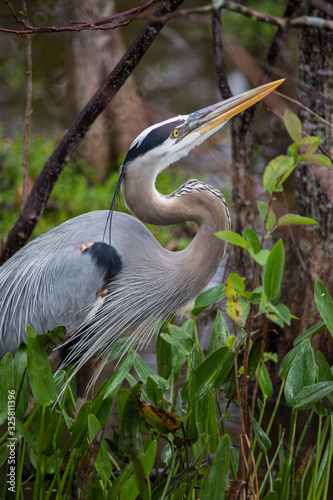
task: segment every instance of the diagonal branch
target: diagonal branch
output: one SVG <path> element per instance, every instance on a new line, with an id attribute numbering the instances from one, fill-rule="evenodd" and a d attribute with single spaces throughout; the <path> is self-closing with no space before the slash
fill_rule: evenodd
<path id="1" fill-rule="evenodd" d="M 14 253 L 25 244 L 40 219 L 49 196 L 56 182 L 75 149 L 83 138 L 91 125 L 108 104 L 133 71 L 164 25 L 166 21 L 162 21 L 158 18 L 176 9 L 184 0 L 167 0 L 156 11 L 153 20 L 146 25 L 102 85 L 83 109 L 71 126 L 65 133 L 62 139 L 44 166 L 30 194 L 26 203 L 9 235 L 5 238 L 0 253 L 0 263 L 4 262 Z"/>
<path id="2" fill-rule="evenodd" d="M 22 176 L 23 180 L 22 184 L 22 188 L 21 211 L 25 204 L 28 197 L 29 189 L 28 153 L 29 135 L 31 117 L 32 103 L 32 48 L 31 35 L 27 35 L 26 39 L 27 41 L 27 95 L 25 116 L 24 127 L 24 142 L 23 147 L 22 170 Z M 23 5 L 25 16 L 25 20 L 28 24 L 28 14 L 27 9 L 26 0 L 23 0 Z"/>

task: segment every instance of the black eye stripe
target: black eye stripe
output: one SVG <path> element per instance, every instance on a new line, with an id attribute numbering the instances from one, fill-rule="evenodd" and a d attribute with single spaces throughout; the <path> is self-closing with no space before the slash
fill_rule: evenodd
<path id="1" fill-rule="evenodd" d="M 134 144 L 128 152 L 125 159 L 124 163 L 132 161 L 138 157 L 144 154 L 158 146 L 164 142 L 176 128 L 183 124 L 186 120 L 181 120 L 177 119 L 173 121 L 159 126 L 150 131 L 143 140 L 138 142 L 138 145 Z"/>

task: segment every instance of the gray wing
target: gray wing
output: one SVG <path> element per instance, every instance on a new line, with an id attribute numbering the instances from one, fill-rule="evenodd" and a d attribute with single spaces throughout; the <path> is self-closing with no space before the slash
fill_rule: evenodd
<path id="1" fill-rule="evenodd" d="M 103 296 L 100 292 L 111 277 L 119 271 L 119 261 L 114 270 L 111 263 L 100 262 L 90 250 L 90 244 L 102 241 L 108 211 L 102 211 L 85 214 L 63 224 L 34 240 L 19 251 L 0 268 L 0 358 L 7 352 L 15 352 L 21 343 L 26 341 L 26 325 L 28 324 L 39 334 L 45 333 L 57 326 L 65 326 L 68 333 L 74 331 L 89 318 L 94 315 L 103 304 Z M 113 226 L 115 243 L 120 253 L 127 248 L 136 233 L 146 233 L 147 229 L 136 219 L 128 215 L 115 213 Z M 89 247 L 84 251 L 84 247 L 87 243 Z"/>

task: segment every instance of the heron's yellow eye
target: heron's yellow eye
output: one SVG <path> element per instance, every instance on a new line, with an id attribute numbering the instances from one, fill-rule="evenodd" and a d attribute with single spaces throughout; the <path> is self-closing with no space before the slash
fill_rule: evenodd
<path id="1" fill-rule="evenodd" d="M 173 137 L 176 138 L 178 137 L 180 133 L 178 129 L 175 129 L 173 132 Z"/>

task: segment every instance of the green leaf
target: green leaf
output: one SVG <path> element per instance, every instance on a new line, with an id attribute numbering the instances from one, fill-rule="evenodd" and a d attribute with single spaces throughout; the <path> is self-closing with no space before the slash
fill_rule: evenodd
<path id="1" fill-rule="evenodd" d="M 230 281 L 236 294 L 243 295 L 245 291 L 245 286 L 244 282 L 245 278 L 240 277 L 238 274 L 234 273 L 230 273 L 228 278 Z"/>
<path id="2" fill-rule="evenodd" d="M 298 142 L 301 141 L 302 137 L 302 126 L 301 122 L 297 116 L 289 109 L 287 108 L 284 115 L 284 122 L 287 130 L 290 136 L 294 142 Z"/>
<path id="3" fill-rule="evenodd" d="M 112 465 L 107 451 L 106 444 L 104 436 L 102 436 L 98 452 L 95 463 L 96 470 L 104 482 L 108 480 L 111 476 L 112 472 Z M 98 420 L 94 415 L 89 415 L 88 420 L 88 424 L 89 438 L 92 442 L 100 430 L 102 430 L 102 426 Z"/>
<path id="4" fill-rule="evenodd" d="M 320 144 L 321 136 L 319 135 L 317 136 L 307 136 L 302 139 L 302 141 L 305 141 L 308 146 L 308 148 L 306 152 L 306 154 L 313 154 L 318 148 Z"/>
<path id="5" fill-rule="evenodd" d="M 267 221 L 266 222 L 266 227 L 269 232 L 274 226 L 276 221 L 276 217 L 274 212 L 272 208 L 269 209 L 269 212 L 267 217 L 267 213 L 269 206 L 266 202 L 262 201 L 257 201 L 257 203 L 260 215 L 263 222 Z"/>
<path id="6" fill-rule="evenodd" d="M 265 496 L 263 500 L 278 500 L 278 495 L 276 491 L 272 491 L 270 492 L 266 495 Z"/>
<path id="7" fill-rule="evenodd" d="M 168 324 L 168 328 L 170 335 L 166 334 L 161 334 L 162 338 L 178 349 L 183 352 L 186 357 L 191 354 L 194 342 L 192 338 L 188 335 L 186 331 L 179 327 L 174 325 Z"/>
<path id="8" fill-rule="evenodd" d="M 208 352 L 207 357 L 208 357 L 221 347 L 225 346 L 230 335 L 229 330 L 221 310 L 217 309 L 215 321 L 213 327 L 209 344 Z"/>
<path id="9" fill-rule="evenodd" d="M 329 397 L 332 406 L 333 402 L 333 381 L 327 381 L 325 382 L 321 382 L 303 387 L 299 392 L 296 397 L 295 402 L 295 409 L 299 409 L 301 410 L 306 409 L 309 405 L 313 405 L 317 402 L 325 397 Z"/>
<path id="10" fill-rule="evenodd" d="M 264 172 L 263 179 L 263 189 L 268 191 L 271 194 L 282 191 L 282 183 L 286 180 L 296 167 L 296 163 L 295 163 L 293 158 L 289 156 L 284 156 L 282 155 L 277 157 L 270 161 L 266 168 Z"/>
<path id="11" fill-rule="evenodd" d="M 266 265 L 268 257 L 270 253 L 270 251 L 266 249 L 263 249 L 261 250 L 255 254 L 253 254 L 250 252 L 249 252 L 252 257 L 258 264 L 263 266 Z"/>
<path id="12" fill-rule="evenodd" d="M 196 299 L 194 308 L 191 313 L 196 316 L 202 311 L 206 308 L 213 304 L 222 300 L 225 296 L 225 285 L 221 284 L 210 288 L 202 292 Z"/>
<path id="13" fill-rule="evenodd" d="M 14 388 L 14 363 L 12 353 L 8 353 L 0 360 L 0 388 L 1 386 L 0 395 L 0 424 L 3 424 L 7 418 L 9 410 L 13 407 L 13 415 L 8 415 L 10 416 L 10 420 L 13 424 L 16 413 L 15 411 L 16 401 L 16 392 Z"/>
<path id="14" fill-rule="evenodd" d="M 280 366 L 279 373 L 279 377 L 283 380 L 285 379 L 292 365 L 293 361 L 298 353 L 302 348 L 303 343 L 299 343 L 299 344 L 286 354 L 286 355 L 282 360 Z"/>
<path id="15" fill-rule="evenodd" d="M 191 355 L 191 368 L 196 369 L 203 363 L 204 359 L 203 351 L 202 350 L 199 344 L 195 343 L 193 346 L 192 352 Z"/>
<path id="16" fill-rule="evenodd" d="M 278 219 L 278 224 L 279 226 L 286 225 L 314 225 L 319 223 L 313 219 L 295 214 L 286 214 Z"/>
<path id="17" fill-rule="evenodd" d="M 191 410 L 188 415 L 187 421 L 188 429 L 188 436 L 192 441 L 193 445 L 198 439 L 198 432 L 196 424 L 195 405 L 195 400 L 197 388 L 196 387 L 196 376 L 195 371 L 191 368 L 190 375 L 188 380 L 189 394 L 189 402 Z"/>
<path id="18" fill-rule="evenodd" d="M 268 436 L 260 426 L 256 419 L 253 419 L 253 429 L 260 449 L 262 453 L 266 452 L 267 450 L 271 448 L 272 444 Z"/>
<path id="19" fill-rule="evenodd" d="M 148 397 L 150 398 L 153 403 L 153 404 L 162 409 L 163 409 L 164 405 L 163 392 L 158 386 L 157 384 L 152 378 L 148 377 L 146 384 L 146 389 Z"/>
<path id="20" fill-rule="evenodd" d="M 196 400 L 199 396 L 204 386 L 215 376 L 226 357 L 229 351 L 228 346 L 223 346 L 217 350 L 208 357 L 206 359 L 198 368 L 194 370 L 195 375 L 196 387 L 194 396 Z M 189 396 L 188 382 L 186 382 L 183 387 L 182 392 L 182 396 L 185 401 L 187 401 Z"/>
<path id="21" fill-rule="evenodd" d="M 125 373 L 129 372 L 132 367 L 135 357 L 135 353 L 131 352 L 125 357 L 124 361 L 120 364 L 111 377 L 106 383 L 107 384 L 103 387 L 104 395 L 104 399 L 111 395 L 115 395 L 116 392 L 123 381 L 125 377 Z"/>
<path id="22" fill-rule="evenodd" d="M 321 154 L 305 154 L 299 156 L 299 161 L 313 164 L 326 167 L 328 168 L 331 167 L 331 162 L 330 158 L 325 155 Z"/>
<path id="23" fill-rule="evenodd" d="M 133 361 L 133 366 L 140 380 L 146 385 L 148 377 L 149 377 L 156 382 L 156 383 L 163 392 L 167 390 L 169 386 L 168 382 L 149 368 L 140 355 L 135 351 L 134 363 Z"/>
<path id="24" fill-rule="evenodd" d="M 311 327 L 304 332 L 295 339 L 293 344 L 296 346 L 304 340 L 306 339 L 310 339 L 318 333 L 325 329 L 327 325 L 323 322 L 320 323 Z"/>
<path id="25" fill-rule="evenodd" d="M 261 366 L 259 381 L 259 385 L 264 397 L 264 398 L 268 398 L 272 396 L 273 394 L 273 387 L 270 376 L 267 369 L 265 364 L 263 363 Z"/>
<path id="26" fill-rule="evenodd" d="M 247 248 L 247 243 L 244 238 L 237 233 L 236 233 L 232 231 L 221 231 L 214 234 L 221 239 L 230 243 L 234 245 L 239 246 L 243 248 Z"/>
<path id="27" fill-rule="evenodd" d="M 327 361 L 323 355 L 319 350 L 316 354 L 317 373 L 318 374 L 316 382 L 327 382 L 325 381 L 332 382 L 333 380 L 333 374 L 329 365 Z M 322 399 L 313 406 L 317 414 L 321 416 L 329 416 L 332 411 L 332 395 L 331 400 L 326 397 Z"/>
<path id="28" fill-rule="evenodd" d="M 309 340 L 304 340 L 292 364 L 286 379 L 284 391 L 287 405 L 293 407 L 298 406 L 298 409 L 304 409 L 307 407 L 307 403 L 299 404 L 299 394 L 304 387 L 314 384 L 316 367 L 313 350 Z"/>
<path id="29" fill-rule="evenodd" d="M 206 394 L 207 398 L 206 403 L 207 401 L 208 413 L 208 417 L 206 422 L 208 435 L 210 439 L 211 449 L 215 449 L 219 443 L 219 437 L 220 437 L 218 428 L 217 424 L 216 413 L 216 405 L 212 391 L 208 387 Z M 215 440 L 215 444 L 211 442 L 213 440 Z"/>
<path id="30" fill-rule="evenodd" d="M 315 284 L 314 296 L 317 307 L 328 329 L 333 337 L 333 302 L 327 290 L 324 285 L 321 281 L 317 281 Z"/>
<path id="31" fill-rule="evenodd" d="M 260 249 L 260 242 L 258 237 L 255 231 L 251 229 L 247 229 L 243 231 L 242 235 L 244 239 L 247 243 L 248 245 L 248 249 L 252 249 L 253 253 L 257 253 Z"/>
<path id="32" fill-rule="evenodd" d="M 291 316 L 289 308 L 284 304 L 280 303 L 282 304 L 279 304 L 275 305 L 274 309 L 279 318 L 281 318 L 283 322 L 287 324 L 288 325 L 290 325 L 291 321 Z"/>
<path id="33" fill-rule="evenodd" d="M 28 324 L 27 329 L 27 358 L 29 378 L 31 389 L 38 403 L 42 406 L 48 406 L 52 404 L 56 401 L 57 397 L 51 366 L 47 355 L 40 344 L 36 334 Z"/>
<path id="34" fill-rule="evenodd" d="M 149 475 L 154 462 L 155 455 L 150 453 L 150 457 L 149 466 L 150 470 L 148 475 L 141 460 L 135 456 L 132 457 L 134 468 L 134 475 L 137 487 L 137 495 L 140 494 L 140 499 L 145 500 L 151 500 L 151 488 L 150 486 Z M 126 500 L 129 500 L 129 496 L 125 496 Z M 156 443 L 154 447 L 156 455 Z M 136 495 L 131 497 L 136 499 Z M 152 445 L 157 442 L 153 441 Z M 130 493 L 133 495 L 133 491 Z"/>
<path id="35" fill-rule="evenodd" d="M 327 381 L 333 381 L 333 374 L 331 370 L 330 366 L 327 361 L 323 354 L 319 351 L 317 352 L 316 353 L 316 362 L 318 370 L 318 382 Z"/>
<path id="36" fill-rule="evenodd" d="M 134 386 L 129 395 L 122 413 L 121 424 L 121 428 L 119 442 L 120 451 L 126 455 L 138 455 L 142 449 L 142 440 L 139 422 L 139 407 L 137 401 L 137 397 L 141 395 L 142 385 L 140 382 Z"/>
<path id="37" fill-rule="evenodd" d="M 264 292 L 268 301 L 274 302 L 277 298 L 280 292 L 281 282 L 282 277 L 283 273 L 285 255 L 282 240 L 279 240 L 274 246 L 270 252 L 264 269 L 263 280 L 263 286 Z"/>
<path id="38" fill-rule="evenodd" d="M 225 360 L 219 370 L 216 376 L 214 377 L 213 386 L 215 389 L 219 390 L 226 380 L 232 370 L 234 370 L 234 356 L 233 352 L 229 352 Z M 236 341 L 236 337 L 231 337 L 229 338 L 234 338 Z"/>
<path id="39" fill-rule="evenodd" d="M 133 482 L 135 481 L 134 476 L 130 476 L 132 472 L 133 465 L 131 461 L 122 471 L 122 472 L 112 483 L 112 487 L 110 491 L 108 496 L 108 500 L 118 500 L 120 495 L 121 500 L 131 500 L 130 496 L 125 498 L 121 496 L 126 487 L 128 489 L 129 480 L 133 478 Z"/>
<path id="40" fill-rule="evenodd" d="M 173 476 L 169 482 L 169 486 L 167 487 L 166 498 L 174 491 L 178 491 L 178 488 L 181 489 L 181 483 L 188 481 L 199 473 L 195 467 L 191 466 L 182 471 L 179 475 Z M 161 500 L 162 496 L 165 489 L 167 480 L 164 480 L 152 493 L 152 500 Z"/>
<path id="41" fill-rule="evenodd" d="M 173 367 L 172 352 L 172 348 L 171 344 L 166 341 L 162 336 L 161 333 L 159 333 L 156 340 L 156 352 L 157 370 L 159 375 L 166 380 L 168 379 L 172 371 Z"/>
<path id="42" fill-rule="evenodd" d="M 222 500 L 226 498 L 226 492 L 228 488 L 229 480 L 229 470 L 231 458 L 230 453 L 230 449 L 231 443 L 229 435 L 225 434 L 221 440 L 215 454 L 212 466 L 205 481 L 203 483 L 202 493 L 200 497 L 203 500 Z"/>

